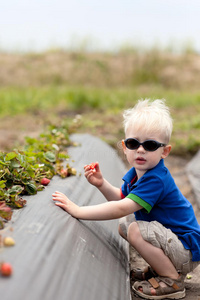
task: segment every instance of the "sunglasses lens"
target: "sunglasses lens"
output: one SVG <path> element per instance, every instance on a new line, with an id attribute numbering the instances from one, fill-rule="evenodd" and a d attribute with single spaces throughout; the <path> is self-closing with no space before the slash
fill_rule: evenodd
<path id="1" fill-rule="evenodd" d="M 139 142 L 135 139 L 127 139 L 126 141 L 125 139 L 125 144 L 127 148 L 133 150 L 133 149 L 137 149 L 139 146 Z"/>
<path id="2" fill-rule="evenodd" d="M 154 151 L 158 149 L 158 143 L 155 141 L 151 141 L 153 140 L 149 141 L 145 141 L 143 145 L 146 150 L 149 151 Z"/>
<path id="3" fill-rule="evenodd" d="M 148 151 L 152 152 L 157 150 L 160 147 L 165 145 L 163 144 L 161 144 L 156 141 L 152 140 L 147 140 L 142 143 L 140 143 L 137 139 L 131 138 L 129 138 L 124 141 L 125 145 L 128 149 L 133 150 L 137 149 L 142 145 L 145 150 Z"/>

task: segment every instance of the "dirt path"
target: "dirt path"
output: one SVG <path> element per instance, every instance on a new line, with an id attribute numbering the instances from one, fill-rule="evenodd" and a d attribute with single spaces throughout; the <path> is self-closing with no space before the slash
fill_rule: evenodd
<path id="1" fill-rule="evenodd" d="M 167 167 L 168 167 L 176 182 L 182 192 L 192 204 L 197 218 L 200 224 L 200 210 L 197 205 L 192 189 L 187 176 L 185 168 L 188 162 L 188 160 L 179 157 L 169 156 L 165 162 Z M 192 279 L 185 279 L 186 287 L 186 295 L 185 300 L 200 300 L 200 264 L 194 271 L 190 273 Z M 131 268 L 136 267 L 141 267 L 142 265 L 146 265 L 144 261 L 138 254 L 135 250 L 131 248 L 130 251 L 130 262 Z M 132 300 L 137 300 L 141 299 L 132 294 Z M 131 286 L 132 284 L 134 282 L 131 282 Z"/>

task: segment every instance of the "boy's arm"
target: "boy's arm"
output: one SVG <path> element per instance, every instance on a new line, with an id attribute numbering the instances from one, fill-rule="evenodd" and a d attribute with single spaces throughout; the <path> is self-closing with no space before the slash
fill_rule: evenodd
<path id="1" fill-rule="evenodd" d="M 108 201 L 113 201 L 113 199 L 117 200 L 121 200 L 121 193 L 119 188 L 115 187 L 109 183 L 105 178 L 103 181 L 103 184 L 99 187 L 98 188 L 99 190 L 104 196 L 107 200 Z"/>
<path id="2" fill-rule="evenodd" d="M 92 206 L 84 206 L 80 207 L 67 198 L 67 196 L 59 192 L 55 192 L 53 195 L 53 201 L 54 199 L 56 205 L 62 208 L 75 218 L 89 220 L 108 220 L 120 218 L 141 209 L 142 207 L 138 204 L 132 200 L 128 198 L 125 198 L 121 200 L 113 201 L 108 202 Z"/>
<path id="3" fill-rule="evenodd" d="M 85 174 L 85 176 L 89 183 L 97 187 L 107 200 L 110 201 L 114 199 L 116 200 L 120 200 L 121 198 L 121 193 L 119 188 L 115 187 L 108 182 L 103 176 L 100 169 L 99 164 L 97 161 L 95 164 L 95 168 L 93 168 L 91 169 L 90 165 L 88 165 L 84 166 Z"/>

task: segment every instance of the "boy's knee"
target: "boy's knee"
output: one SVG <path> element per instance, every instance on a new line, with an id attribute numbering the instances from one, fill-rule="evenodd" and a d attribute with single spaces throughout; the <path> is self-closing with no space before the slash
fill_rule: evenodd
<path id="1" fill-rule="evenodd" d="M 140 234 L 140 230 L 138 225 L 137 222 L 134 222 L 130 224 L 128 228 L 127 237 L 128 241 L 133 243 L 134 241 L 138 239 L 138 237 Z"/>
<path id="2" fill-rule="evenodd" d="M 131 223 L 135 221 L 135 219 L 134 214 L 129 214 L 131 215 L 128 215 L 124 217 L 120 218 L 119 222 L 119 226 L 118 231 L 121 236 L 127 240 L 127 236 L 128 228 Z"/>
<path id="3" fill-rule="evenodd" d="M 118 231 L 120 236 L 125 239 L 127 240 L 127 230 L 124 229 L 122 225 L 123 224 L 119 224 Z"/>

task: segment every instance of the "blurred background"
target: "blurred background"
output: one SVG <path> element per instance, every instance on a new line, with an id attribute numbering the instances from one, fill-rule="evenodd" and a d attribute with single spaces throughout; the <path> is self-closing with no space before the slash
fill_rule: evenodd
<path id="1" fill-rule="evenodd" d="M 78 114 L 81 125 L 78 131 L 97 135 L 116 148 L 119 140 L 123 138 L 122 115 L 123 110 L 134 105 L 139 98 L 165 98 L 174 119 L 174 130 L 172 140 L 173 149 L 172 153 L 184 157 L 190 157 L 198 151 L 200 143 L 200 25 L 199 17 L 200 9 L 200 2 L 196 0 L 169 0 L 165 1 L 153 0 L 111 0 L 107 1 L 87 0 L 39 0 L 8 0 L 0 4 L 0 151 L 10 150 L 18 144 L 22 144 L 25 136 L 35 136 L 51 123 L 58 123 L 66 120 L 73 122 L 74 117 Z"/>

